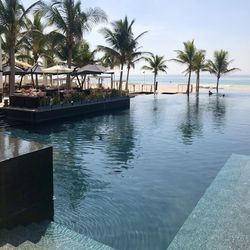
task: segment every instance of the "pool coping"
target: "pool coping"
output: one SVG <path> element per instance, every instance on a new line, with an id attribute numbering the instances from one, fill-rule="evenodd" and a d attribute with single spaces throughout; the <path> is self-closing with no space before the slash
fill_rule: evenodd
<path id="1" fill-rule="evenodd" d="M 209 187 L 180 229 L 167 249 L 170 250 L 183 249 L 188 250 L 201 249 L 205 250 L 212 249 L 248 249 L 250 245 L 250 175 L 250 156 L 234 154 L 232 154 Z"/>

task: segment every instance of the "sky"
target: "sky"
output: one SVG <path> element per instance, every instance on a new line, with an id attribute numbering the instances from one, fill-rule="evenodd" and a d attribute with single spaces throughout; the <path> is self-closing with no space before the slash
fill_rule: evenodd
<path id="1" fill-rule="evenodd" d="M 133 29 L 135 36 L 146 30 L 150 31 L 141 38 L 139 45 L 142 46 L 141 50 L 151 52 L 163 56 L 168 60 L 176 56 L 175 50 L 183 50 L 183 42 L 194 39 L 197 49 L 206 49 L 206 57 L 212 60 L 214 51 L 222 49 L 229 51 L 229 57 L 234 60 L 231 66 L 241 68 L 237 74 L 250 74 L 250 33 L 249 29 L 250 19 L 250 0 L 118 0 L 81 0 L 83 10 L 88 8 L 99 7 L 103 9 L 111 22 L 117 20 L 122 19 L 127 15 L 130 21 L 135 18 Z M 109 24 L 104 24 L 96 26 L 90 33 L 84 34 L 84 38 L 90 43 L 91 49 L 95 49 L 96 45 L 106 45 L 103 35 L 98 31 Z M 180 74 L 184 70 L 183 66 L 167 60 L 168 74 Z M 144 62 L 139 62 L 131 74 L 142 74 L 141 66 L 145 64 Z M 30 0 L 23 0 L 23 3 L 26 7 L 35 2 Z"/>

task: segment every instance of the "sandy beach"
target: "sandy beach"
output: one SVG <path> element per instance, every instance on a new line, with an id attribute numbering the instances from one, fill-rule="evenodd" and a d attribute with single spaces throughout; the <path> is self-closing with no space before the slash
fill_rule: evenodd
<path id="1" fill-rule="evenodd" d="M 164 84 L 160 85 L 159 83 L 157 91 L 159 93 L 185 93 L 187 85 L 185 84 L 172 84 L 166 85 Z M 128 87 L 130 93 L 139 92 L 152 92 L 153 90 L 153 84 L 129 84 Z M 220 85 L 218 90 L 235 91 L 250 91 L 250 85 Z M 208 92 L 208 90 L 211 90 L 212 92 L 216 92 L 215 85 L 207 84 L 201 84 L 200 87 L 200 92 Z M 104 87 L 110 87 L 110 85 L 106 84 L 105 83 Z M 195 90 L 195 85 L 191 85 L 193 86 L 193 93 Z M 92 84 L 92 88 L 93 87 L 97 86 L 94 84 Z M 123 89 L 125 88 L 125 84 L 123 84 Z"/>

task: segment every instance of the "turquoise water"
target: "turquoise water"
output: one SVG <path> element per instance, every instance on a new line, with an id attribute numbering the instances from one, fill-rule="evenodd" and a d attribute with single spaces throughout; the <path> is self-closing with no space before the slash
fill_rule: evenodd
<path id="1" fill-rule="evenodd" d="M 221 77 L 220 81 L 220 85 L 250 85 L 250 75 L 226 75 Z M 187 76 L 181 75 L 159 75 L 157 79 L 158 83 L 161 84 L 186 84 L 187 82 Z M 131 75 L 129 79 L 129 83 L 152 84 L 153 82 L 153 74 L 145 74 L 145 80 L 143 74 L 139 75 Z M 212 75 L 201 75 L 201 80 L 200 78 L 201 85 L 215 85 L 216 83 L 216 77 Z M 195 74 L 191 79 L 191 83 L 195 84 L 196 80 Z M 118 76 L 117 79 L 118 81 Z"/>
<path id="2" fill-rule="evenodd" d="M 227 92 L 225 98 L 216 96 L 200 95 L 199 99 L 192 94 L 189 99 L 184 95 L 175 95 L 141 96 L 131 99 L 131 106 L 129 110 L 92 117 L 42 125 L 35 128 L 5 128 L 5 133 L 28 140 L 54 145 L 54 153 L 55 221 L 60 223 L 77 232 L 81 233 L 116 249 L 166 249 L 174 236 L 218 172 L 232 153 L 250 155 L 250 93 L 237 92 Z"/>

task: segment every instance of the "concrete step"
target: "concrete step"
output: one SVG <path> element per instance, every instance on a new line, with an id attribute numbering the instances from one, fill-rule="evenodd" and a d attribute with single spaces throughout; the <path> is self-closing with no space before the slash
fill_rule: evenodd
<path id="1" fill-rule="evenodd" d="M 1 250 L 13 250 L 17 248 L 15 247 L 10 244 L 8 244 L 4 245 L 2 248 L 1 246 Z"/>
<path id="2" fill-rule="evenodd" d="M 26 241 L 17 247 L 16 249 L 21 250 L 43 250 L 43 249 L 38 247 L 37 245 L 32 242 L 28 240 Z"/>
<path id="3" fill-rule="evenodd" d="M 67 250 L 83 250 L 87 249 L 104 250 L 109 250 L 113 249 L 109 247 L 102 244 L 82 235 L 70 230 L 63 226 L 59 224 L 51 222 L 48 227 L 45 234 L 41 239 L 36 245 L 44 249 L 52 250 L 56 249 Z"/>
<path id="4" fill-rule="evenodd" d="M 19 235 L 15 235 L 12 230 L 11 230 L 4 229 L 0 231 L 0 248 L 4 246 L 6 246 L 6 244 L 9 244 L 13 246 L 18 246 L 24 242 L 25 242 L 25 239 Z"/>
<path id="5" fill-rule="evenodd" d="M 19 227 L 15 227 L 12 231 L 13 234 L 18 236 L 26 241 L 30 241 L 31 242 L 36 243 L 40 241 L 42 236 L 42 230 L 41 231 L 37 230 L 30 230 L 32 229 L 28 227 L 30 226 L 17 226 Z M 45 230 L 43 231 L 44 233 L 45 231 Z"/>
<path id="6" fill-rule="evenodd" d="M 7 230 L 5 229 L 0 231 L 0 250 L 9 249 L 32 250 L 30 249 L 39 250 L 53 250 L 57 249 L 64 250 L 101 250 L 111 250 L 112 248 L 102 244 L 80 234 L 68 229 L 62 225 L 52 222 L 45 221 L 39 224 L 33 223 L 29 225 L 25 226 L 19 226 L 11 230 Z"/>

